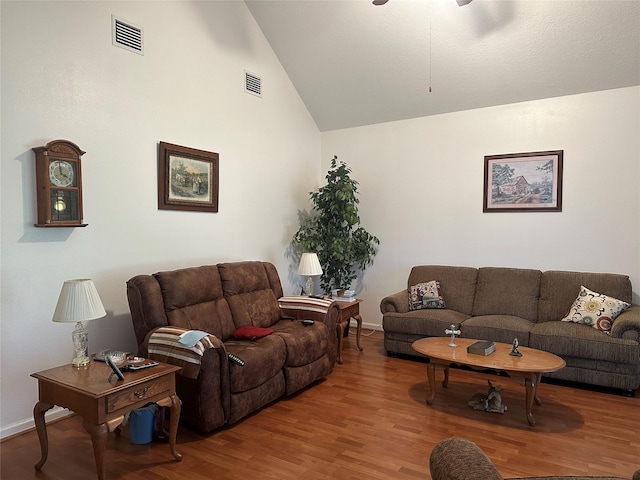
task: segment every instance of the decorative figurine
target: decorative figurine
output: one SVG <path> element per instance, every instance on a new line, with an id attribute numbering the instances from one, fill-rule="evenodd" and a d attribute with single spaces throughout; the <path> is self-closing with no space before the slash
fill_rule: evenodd
<path id="1" fill-rule="evenodd" d="M 517 338 L 514 338 L 513 343 L 513 345 L 510 354 L 512 356 L 522 357 L 522 353 L 519 350 L 519 343 Z"/>
<path id="2" fill-rule="evenodd" d="M 451 335 L 451 341 L 449 344 L 450 347 L 457 347 L 455 340 L 456 335 L 460 335 L 461 334 L 461 330 L 456 328 L 455 324 L 452 324 L 449 329 L 446 329 L 445 332 L 447 335 Z"/>
<path id="3" fill-rule="evenodd" d="M 497 385 L 494 387 L 490 381 L 488 381 L 489 389 L 487 395 L 480 393 L 474 394 L 467 404 L 475 410 L 484 411 L 495 413 L 499 413 L 504 414 L 507 410 L 507 406 L 502 404 L 501 393 L 500 395 L 501 386 Z"/>

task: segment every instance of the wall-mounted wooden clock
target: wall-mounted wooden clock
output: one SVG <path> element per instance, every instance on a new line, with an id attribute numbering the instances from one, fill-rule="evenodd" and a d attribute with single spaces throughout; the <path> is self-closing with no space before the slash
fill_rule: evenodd
<path id="1" fill-rule="evenodd" d="M 44 146 L 32 148 L 36 155 L 37 214 L 37 220 L 36 227 L 84 227 L 88 225 L 83 223 L 81 164 L 81 157 L 85 152 L 73 143 L 65 140 L 54 140 Z"/>

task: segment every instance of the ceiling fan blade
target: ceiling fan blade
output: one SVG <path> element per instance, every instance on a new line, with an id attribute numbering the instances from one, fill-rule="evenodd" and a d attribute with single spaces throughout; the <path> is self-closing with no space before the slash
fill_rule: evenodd
<path id="1" fill-rule="evenodd" d="M 459 6 L 463 6 L 468 4 L 471 3 L 472 0 L 456 0 L 456 1 Z"/>
<path id="2" fill-rule="evenodd" d="M 382 5 L 386 4 L 388 0 L 373 0 L 373 5 Z"/>

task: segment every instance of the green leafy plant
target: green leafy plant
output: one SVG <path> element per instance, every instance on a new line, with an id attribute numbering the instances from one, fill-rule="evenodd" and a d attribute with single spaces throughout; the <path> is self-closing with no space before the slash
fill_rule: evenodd
<path id="1" fill-rule="evenodd" d="M 293 245 L 303 251 L 317 253 L 323 272 L 321 276 L 321 286 L 325 294 L 336 288 L 348 288 L 358 275 L 358 270 L 363 271 L 372 263 L 380 241 L 361 227 L 358 213 L 357 182 L 350 177 L 351 170 L 346 163 L 334 156 L 331 162 L 331 167 L 326 176 L 327 184 L 310 193 L 313 208 L 310 214 L 301 218 L 301 224 L 293 239 Z"/>

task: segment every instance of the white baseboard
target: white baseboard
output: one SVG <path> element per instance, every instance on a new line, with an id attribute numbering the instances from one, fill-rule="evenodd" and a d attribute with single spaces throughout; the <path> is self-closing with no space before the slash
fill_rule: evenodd
<path id="1" fill-rule="evenodd" d="M 35 428 L 35 425 L 33 417 L 31 417 L 1 428 L 0 431 L 0 440 L 10 436 L 24 432 L 29 430 Z M 68 416 L 73 415 L 73 412 L 61 407 L 56 406 L 45 413 L 45 422 L 59 419 Z"/>
<path id="2" fill-rule="evenodd" d="M 363 322 L 362 324 L 362 328 L 363 332 L 365 331 L 369 331 L 374 330 L 382 332 L 383 331 L 382 324 L 376 324 Z M 356 324 L 355 320 L 350 323 L 350 334 L 351 332 L 355 333 Z"/>

